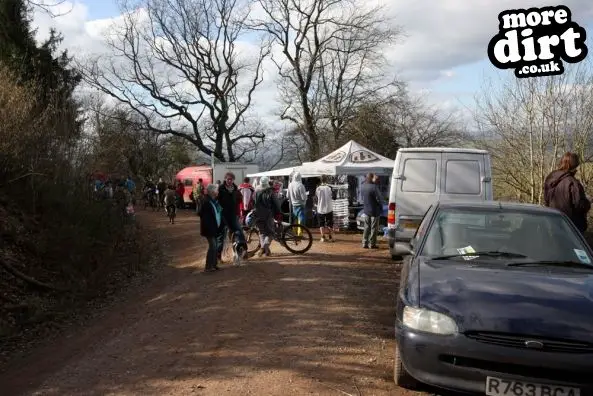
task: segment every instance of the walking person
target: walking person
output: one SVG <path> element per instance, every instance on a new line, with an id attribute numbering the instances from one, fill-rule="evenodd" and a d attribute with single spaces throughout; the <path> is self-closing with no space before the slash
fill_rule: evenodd
<path id="1" fill-rule="evenodd" d="M 321 185 L 317 187 L 315 195 L 317 206 L 317 213 L 321 236 L 321 242 L 335 242 L 332 235 L 333 225 L 333 204 L 332 191 L 331 187 L 327 184 L 328 180 L 327 176 L 323 175 L 321 178 Z"/>
<path id="2" fill-rule="evenodd" d="M 196 206 L 196 214 L 199 214 L 204 197 L 204 190 L 203 179 L 200 178 L 194 186 L 192 192 L 192 196 Z"/>
<path id="3" fill-rule="evenodd" d="M 291 205 L 292 211 L 291 215 L 295 218 L 294 223 L 299 224 L 305 225 L 305 211 L 306 207 L 307 195 L 306 189 L 302 182 L 301 174 L 299 172 L 295 172 L 291 181 L 288 186 L 288 198 Z M 302 231 L 298 229 L 298 237 Z"/>
<path id="4" fill-rule="evenodd" d="M 256 225 L 259 231 L 260 237 L 260 243 L 262 247 L 259 253 L 259 256 L 263 255 L 268 256 L 271 254 L 270 245 L 274 237 L 274 230 L 275 226 L 274 221 L 275 216 L 280 213 L 280 209 L 274 193 L 273 188 L 270 184 L 267 176 L 261 177 L 261 185 L 255 192 L 255 203 L 254 201 L 255 219 Z"/>
<path id="5" fill-rule="evenodd" d="M 205 197 L 199 213 L 200 219 L 200 234 L 207 239 L 208 247 L 204 272 L 212 272 L 220 269 L 217 264 L 218 260 L 218 237 L 220 230 L 223 226 L 222 215 L 222 208 L 217 200 L 218 192 L 218 186 L 210 183 L 206 188 L 206 195 Z"/>
<path id="6" fill-rule="evenodd" d="M 171 213 L 176 213 L 177 194 L 175 190 L 173 185 L 169 185 L 167 189 L 164 192 L 164 200 L 165 210 L 167 214 L 170 218 L 169 223 L 174 224 L 174 216 L 170 217 Z"/>
<path id="7" fill-rule="evenodd" d="M 218 201 L 222 208 L 223 226 L 219 235 L 218 248 L 219 254 L 219 258 L 222 258 L 223 243 L 229 229 L 234 235 L 234 249 L 241 258 L 246 258 L 247 248 L 243 232 L 238 220 L 237 211 L 238 205 L 242 197 L 235 182 L 235 175 L 231 172 L 227 172 L 225 176 L 225 182 L 219 187 L 218 194 Z"/>
<path id="8" fill-rule="evenodd" d="M 177 184 L 176 190 L 177 200 L 177 205 L 179 209 L 183 209 L 183 208 L 185 204 L 184 200 L 185 188 L 184 184 L 180 181 Z"/>
<path id="9" fill-rule="evenodd" d="M 375 178 L 375 174 L 369 172 L 361 188 L 363 202 L 364 226 L 362 241 L 363 248 L 377 249 L 377 239 L 381 214 L 383 207 L 383 202 L 380 190 Z"/>
<path id="10" fill-rule="evenodd" d="M 239 187 L 239 191 L 241 192 L 242 198 L 240 205 L 240 223 L 243 223 L 244 219 L 248 212 L 253 209 L 255 194 L 254 195 L 255 190 L 253 186 L 251 185 L 249 177 L 245 177 L 242 184 Z"/>
<path id="11" fill-rule="evenodd" d="M 157 187 L 158 201 L 159 207 L 163 207 L 164 203 L 164 193 L 167 188 L 167 183 L 160 177 L 158 183 L 157 182 Z"/>
<path id="12" fill-rule="evenodd" d="M 559 168 L 548 175 L 544 182 L 544 200 L 545 206 L 557 209 L 566 214 L 572 221 L 582 234 L 585 232 L 588 226 L 587 221 L 587 214 L 591 208 L 591 204 L 585 193 L 584 187 L 581 183 L 575 176 L 580 165 L 580 159 L 576 153 L 566 152 L 560 160 Z"/>

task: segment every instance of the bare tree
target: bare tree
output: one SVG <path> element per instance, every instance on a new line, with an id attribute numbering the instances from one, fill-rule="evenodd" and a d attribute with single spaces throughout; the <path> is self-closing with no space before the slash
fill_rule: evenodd
<path id="1" fill-rule="evenodd" d="M 396 96 L 385 105 L 385 117 L 393 130 L 397 140 L 402 147 L 434 147 L 438 146 L 449 147 L 460 143 L 466 138 L 459 115 L 453 111 L 445 111 L 437 106 L 428 104 L 425 97 L 419 96 L 415 97 L 406 92 L 405 94 Z"/>
<path id="2" fill-rule="evenodd" d="M 270 170 L 282 167 L 287 167 L 296 164 L 301 164 L 305 159 L 304 154 L 306 150 L 305 145 L 299 133 L 292 129 L 273 134 L 267 134 L 265 144 L 258 147 L 254 154 L 254 160 L 263 170 Z"/>
<path id="3" fill-rule="evenodd" d="M 40 9 L 48 14 L 53 18 L 66 15 L 70 13 L 74 7 L 72 3 L 69 8 L 69 9 L 65 11 L 58 12 L 54 11 L 63 4 L 65 4 L 68 2 L 65 0 L 56 0 L 52 1 L 38 0 L 26 0 L 26 4 L 31 7 Z"/>
<path id="4" fill-rule="evenodd" d="M 429 105 L 423 96 L 412 96 L 403 86 L 398 91 L 393 93 L 388 100 L 382 100 L 377 101 L 369 100 L 360 102 L 355 109 L 354 115 L 348 119 L 344 126 L 344 130 L 340 144 L 352 139 L 381 154 L 394 159 L 399 147 L 446 147 L 460 144 L 467 139 L 460 116 L 455 112 L 450 111 L 446 112 L 436 106 Z"/>
<path id="5" fill-rule="evenodd" d="M 371 91 L 378 80 L 372 65 L 380 59 L 381 45 L 391 42 L 397 33 L 381 14 L 382 8 L 365 9 L 365 3 L 357 0 L 257 0 L 265 17 L 250 20 L 251 28 L 268 33 L 273 42 L 280 47 L 282 55 L 274 60 L 282 82 L 281 93 L 284 103 L 281 118 L 293 122 L 301 133 L 309 152 L 309 159 L 315 159 L 321 154 L 320 120 L 327 119 L 336 132 L 342 128 L 344 115 L 349 113 L 358 96 Z"/>
<path id="6" fill-rule="evenodd" d="M 108 37 L 108 45 L 114 54 L 104 63 L 99 56 L 80 66 L 87 82 L 127 106 L 142 118 L 145 127 L 160 134 L 177 136 L 186 139 L 207 155 L 213 154 L 220 161 L 237 161 L 245 154 L 244 142 L 261 141 L 264 137 L 262 133 L 240 131 L 241 122 L 252 103 L 253 93 L 262 81 L 262 62 L 269 52 L 269 45 L 262 44 L 255 52 L 253 63 L 239 61 L 240 56 L 254 52 L 252 48 L 239 49 L 240 39 L 245 36 L 244 22 L 249 14 L 249 8 L 238 0 L 140 0 L 139 4 L 123 3 L 123 26 L 113 26 L 117 33 Z"/>
<path id="7" fill-rule="evenodd" d="M 548 173 L 555 168 L 558 157 L 568 150 L 576 151 L 586 163 L 593 160 L 593 72 L 591 61 L 580 64 L 570 65 L 564 75 L 529 79 L 516 79 L 514 76 L 494 81 L 487 81 L 481 94 L 477 97 L 476 120 L 482 133 L 483 143 L 491 152 L 497 190 L 505 197 L 540 204 L 543 200 L 543 182 Z M 593 169 L 583 166 L 581 176 L 586 185 L 593 181 Z"/>
<path id="8" fill-rule="evenodd" d="M 346 24 L 354 28 L 336 32 L 333 40 L 322 53 L 319 68 L 319 83 L 321 92 L 322 110 L 320 117 L 330 128 L 335 146 L 341 139 L 347 122 L 353 116 L 358 105 L 363 102 L 372 100 L 378 102 L 399 91 L 403 86 L 397 80 L 385 80 L 385 71 L 388 64 L 383 54 L 383 50 L 387 44 L 394 44 L 401 33 L 399 27 L 393 25 L 393 21 L 385 17 L 384 7 L 376 7 L 366 12 L 353 12 Z"/>

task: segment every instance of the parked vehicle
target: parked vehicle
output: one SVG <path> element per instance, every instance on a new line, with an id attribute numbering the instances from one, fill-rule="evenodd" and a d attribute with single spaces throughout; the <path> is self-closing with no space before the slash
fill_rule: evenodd
<path id="1" fill-rule="evenodd" d="M 224 163 L 222 164 L 215 164 L 214 169 L 210 166 L 206 165 L 187 167 L 179 171 L 175 178 L 177 182 L 182 182 L 185 188 L 183 199 L 186 204 L 192 203 L 192 198 L 191 196 L 194 186 L 201 177 L 205 186 L 218 180 L 223 181 L 225 173 L 232 172 L 235 174 L 237 186 L 239 185 L 247 174 L 258 172 L 259 168 L 258 165 L 235 163 Z"/>
<path id="2" fill-rule="evenodd" d="M 388 213 L 389 245 L 392 258 L 400 259 L 401 252 L 414 234 L 424 214 L 429 206 L 438 200 L 493 200 L 491 181 L 492 174 L 490 156 L 488 152 L 484 150 L 453 148 L 401 148 L 396 155 L 390 188 Z"/>
<path id="3" fill-rule="evenodd" d="M 396 304 L 394 381 L 398 385 L 410 388 L 422 383 L 459 392 L 474 392 L 493 396 L 520 395 L 593 395 L 593 293 L 593 252 L 582 235 L 565 215 L 553 209 L 535 205 L 494 202 L 435 202 L 428 210 L 415 234 L 407 247 Z"/>

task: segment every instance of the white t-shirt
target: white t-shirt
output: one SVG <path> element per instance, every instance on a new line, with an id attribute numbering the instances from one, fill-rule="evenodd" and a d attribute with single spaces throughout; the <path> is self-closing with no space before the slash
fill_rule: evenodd
<path id="1" fill-rule="evenodd" d="M 333 206 L 332 191 L 329 186 L 324 184 L 318 187 L 316 191 L 317 203 L 317 213 L 321 214 L 325 214 L 329 213 L 333 211 Z"/>

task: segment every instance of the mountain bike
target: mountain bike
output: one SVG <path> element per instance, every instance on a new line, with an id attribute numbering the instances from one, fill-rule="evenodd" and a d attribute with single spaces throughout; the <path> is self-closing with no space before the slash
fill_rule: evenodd
<path id="1" fill-rule="evenodd" d="M 304 254 L 312 247 L 313 239 L 311 232 L 307 227 L 301 224 L 296 224 L 274 220 L 275 225 L 273 239 L 278 242 L 291 253 L 296 254 Z M 249 222 L 243 226 L 243 230 L 248 247 L 247 252 L 248 257 L 252 257 L 262 248 L 260 239 L 259 230 L 254 224 L 249 225 Z"/>

